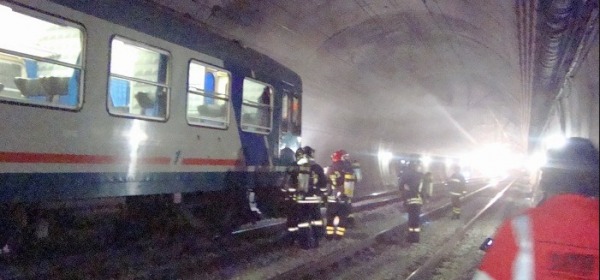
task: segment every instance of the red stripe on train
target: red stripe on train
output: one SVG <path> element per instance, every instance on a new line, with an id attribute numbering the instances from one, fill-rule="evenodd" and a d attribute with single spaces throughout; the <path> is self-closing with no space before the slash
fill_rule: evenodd
<path id="1" fill-rule="evenodd" d="M 0 152 L 0 162 L 19 163 L 55 163 L 78 164 L 105 164 L 128 163 L 131 161 L 128 157 L 114 156 L 90 155 L 60 154 L 40 153 L 9 152 Z M 140 158 L 136 159 L 136 162 L 142 164 L 169 164 L 172 160 L 167 157 L 151 157 L 147 158 Z"/>
<path id="2" fill-rule="evenodd" d="M 227 159 L 217 159 L 195 158 L 183 158 L 182 160 L 182 164 L 185 165 L 202 165 L 223 166 L 235 166 L 237 162 L 237 160 Z"/>

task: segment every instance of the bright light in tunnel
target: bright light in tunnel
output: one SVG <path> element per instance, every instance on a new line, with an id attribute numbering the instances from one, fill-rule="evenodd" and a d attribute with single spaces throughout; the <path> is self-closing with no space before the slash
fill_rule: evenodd
<path id="1" fill-rule="evenodd" d="M 393 154 L 390 152 L 380 147 L 377 155 L 378 157 L 380 177 L 381 177 L 383 183 L 387 185 L 391 185 L 396 183 L 395 177 L 394 175 L 391 171 L 391 164 L 390 164 L 393 158 Z"/>
<path id="2" fill-rule="evenodd" d="M 543 166 L 546 162 L 546 154 L 543 152 L 537 152 L 529 157 L 527 161 L 527 166 L 530 171 L 534 171 L 537 170 Z"/>
<path id="3" fill-rule="evenodd" d="M 563 134 L 558 133 L 546 137 L 543 139 L 543 143 L 542 148 L 533 154 L 529 156 L 526 162 L 526 167 L 531 171 L 535 171 L 539 169 L 546 164 L 547 160 L 546 156 L 547 150 L 552 149 L 558 149 L 562 147 L 566 144 L 567 139 Z"/>
<path id="4" fill-rule="evenodd" d="M 6 15 L 11 12 L 12 12 L 12 8 L 8 7 L 9 6 L 0 5 L 0 15 Z"/>
<path id="5" fill-rule="evenodd" d="M 517 168 L 522 162 L 516 154 L 510 151 L 506 145 L 496 143 L 487 145 L 471 153 L 465 157 L 465 160 L 471 167 L 482 175 L 488 177 L 498 177 L 505 176 L 510 169 Z"/>
<path id="6" fill-rule="evenodd" d="M 428 169 L 429 166 L 432 160 L 431 156 L 425 155 L 421 157 L 421 161 L 423 166 L 423 168 Z"/>
<path id="7" fill-rule="evenodd" d="M 552 135 L 545 138 L 544 141 L 545 147 L 548 149 L 557 149 L 563 147 L 566 143 L 566 139 L 563 135 L 557 134 L 556 135 Z"/>
<path id="8" fill-rule="evenodd" d="M 383 163 L 389 163 L 393 157 L 393 154 L 390 152 L 382 150 L 381 149 L 378 153 L 378 157 L 380 162 Z"/>

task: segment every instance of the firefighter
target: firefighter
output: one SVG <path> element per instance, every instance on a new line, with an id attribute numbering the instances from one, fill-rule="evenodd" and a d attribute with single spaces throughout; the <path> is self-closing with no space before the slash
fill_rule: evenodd
<path id="1" fill-rule="evenodd" d="M 544 198 L 537 207 L 528 209 L 524 213 L 504 222 L 495 234 L 492 245 L 488 248 L 480 266 L 473 278 L 477 280 L 486 279 L 599 279 L 599 202 L 598 198 L 599 184 L 599 156 L 597 148 L 587 139 L 575 137 L 569 138 L 564 146 L 548 150 L 546 163 L 542 170 L 539 186 L 544 193 Z"/>
<path id="2" fill-rule="evenodd" d="M 286 217 L 286 223 L 287 229 L 286 242 L 292 245 L 298 240 L 298 224 L 300 217 L 300 208 L 297 201 L 298 195 L 298 177 L 299 167 L 295 160 L 304 157 L 304 152 L 302 148 L 298 148 L 295 153 L 293 151 L 290 157 L 294 161 L 287 162 L 286 173 L 286 179 L 281 190 L 283 195 L 284 210 Z"/>
<path id="3" fill-rule="evenodd" d="M 452 168 L 453 172 L 449 179 L 447 183 L 449 192 L 451 197 L 452 213 L 451 220 L 460 219 L 461 209 L 461 203 L 460 199 L 466 191 L 465 189 L 466 181 L 464 177 L 460 172 L 460 166 L 454 165 Z"/>
<path id="4" fill-rule="evenodd" d="M 349 154 L 344 150 L 340 150 L 342 154 L 342 158 L 348 171 L 345 173 L 344 184 L 344 192 L 348 198 L 348 203 L 346 204 L 348 217 L 347 218 L 347 227 L 353 227 L 355 223 L 354 216 L 352 210 L 352 201 L 354 194 L 355 188 L 357 183 L 362 179 L 360 169 L 360 164 L 357 159 L 352 161 Z"/>
<path id="5" fill-rule="evenodd" d="M 404 190 L 406 202 L 406 207 L 408 214 L 408 225 L 407 242 L 414 243 L 418 243 L 420 238 L 420 219 L 421 207 L 423 203 L 421 195 L 423 174 L 419 171 L 420 167 L 420 162 L 417 160 L 413 160 L 408 163 L 408 168 L 402 176 L 400 183 L 400 187 Z"/>
<path id="6" fill-rule="evenodd" d="M 326 229 L 326 238 L 329 240 L 333 239 L 340 240 L 345 234 L 351 209 L 350 201 L 350 197 L 353 191 L 354 175 L 352 168 L 343 160 L 343 156 L 347 154 L 342 150 L 338 150 L 331 155 L 332 163 L 331 167 L 327 170 L 327 176 L 329 180 L 330 189 L 328 189 L 326 218 L 327 222 Z"/>
<path id="7" fill-rule="evenodd" d="M 423 202 L 426 203 L 430 202 L 432 198 L 433 188 L 433 182 L 432 173 L 430 172 L 426 172 L 423 177 L 423 181 L 422 194 Z"/>
<path id="8" fill-rule="evenodd" d="M 303 156 L 297 159 L 297 163 L 299 167 L 297 179 L 298 180 L 297 197 L 297 201 L 299 208 L 298 239 L 301 248 L 306 249 L 315 248 L 319 246 L 319 239 L 324 235 L 323 220 L 321 214 L 321 203 L 327 189 L 327 180 L 322 167 L 314 161 L 314 149 L 306 145 L 303 149 Z"/>

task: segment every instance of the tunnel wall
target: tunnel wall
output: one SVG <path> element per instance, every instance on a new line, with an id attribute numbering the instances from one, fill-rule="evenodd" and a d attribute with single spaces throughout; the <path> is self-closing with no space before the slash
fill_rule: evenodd
<path id="1" fill-rule="evenodd" d="M 558 97 L 552 105 L 551 113 L 546 121 L 546 126 L 544 131 L 544 135 L 548 135 L 561 133 L 569 137 L 582 137 L 591 139 L 595 146 L 599 148 L 599 82 L 598 78 L 599 74 L 599 55 L 598 40 L 596 40 L 595 45 L 590 51 L 578 70 L 572 77 L 567 78 Z"/>
<path id="2" fill-rule="evenodd" d="M 565 132 L 567 136 L 577 136 L 590 138 L 598 148 L 599 146 L 599 70 L 598 60 L 599 54 L 598 49 L 598 41 L 596 41 L 596 45 L 590 52 L 584 63 L 571 82 L 571 89 L 568 82 L 565 86 L 565 98 L 563 98 L 561 104 L 565 110 Z"/>

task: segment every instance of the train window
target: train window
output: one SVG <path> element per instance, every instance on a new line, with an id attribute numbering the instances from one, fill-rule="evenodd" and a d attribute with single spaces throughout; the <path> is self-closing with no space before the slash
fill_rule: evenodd
<path id="1" fill-rule="evenodd" d="M 17 6 L 11 7 L 4 5 L 0 5 L 0 58 L 0 100 L 10 101 L 15 103 L 39 105 L 69 109 L 77 109 L 80 105 L 80 92 L 83 73 L 82 60 L 84 35 L 83 28 L 77 24 L 36 12 Z"/>
<path id="2" fill-rule="evenodd" d="M 270 85 L 249 78 L 245 78 L 243 84 L 243 97 L 241 123 L 241 127 L 243 131 L 258 133 L 267 134 L 271 131 L 272 118 L 273 90 Z"/>
<path id="3" fill-rule="evenodd" d="M 227 128 L 229 123 L 229 111 L 231 74 L 225 70 L 195 61 L 191 61 L 189 65 L 188 77 L 187 110 L 187 120 L 189 124 L 220 128 Z"/>
<path id="4" fill-rule="evenodd" d="M 287 94 L 283 95 L 282 103 L 281 120 L 281 127 L 280 125 L 281 132 L 288 132 L 289 128 L 289 116 L 290 100 Z"/>
<path id="5" fill-rule="evenodd" d="M 286 92 L 283 97 L 282 102 L 281 132 L 290 132 L 295 135 L 300 135 L 301 131 L 301 120 L 300 101 L 299 96 L 294 95 L 296 94 Z"/>
<path id="6" fill-rule="evenodd" d="M 169 89 L 167 82 L 167 77 L 169 58 L 168 52 L 116 36 L 111 41 L 110 74 L 108 92 L 108 109 L 111 114 L 145 119 L 166 120 L 168 111 Z"/>
<path id="7" fill-rule="evenodd" d="M 300 135 L 301 131 L 301 108 L 300 103 L 301 105 L 300 99 L 297 95 L 292 97 L 291 112 L 291 122 L 292 130 L 291 128 L 292 133 L 296 135 Z"/>

